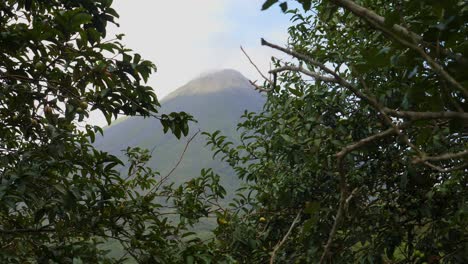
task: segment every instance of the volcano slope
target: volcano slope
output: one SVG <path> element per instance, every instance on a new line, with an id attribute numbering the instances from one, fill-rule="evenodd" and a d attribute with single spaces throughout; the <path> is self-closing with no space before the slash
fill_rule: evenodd
<path id="1" fill-rule="evenodd" d="M 170 133 L 164 134 L 162 127 L 158 120 L 150 118 L 146 119 L 139 117 L 122 118 L 110 126 L 105 128 L 103 137 L 97 138 L 96 145 L 99 149 L 109 152 L 125 160 L 122 151 L 129 146 L 146 148 L 154 151 L 152 157 L 147 165 L 158 171 L 164 176 L 175 167 L 177 168 L 172 172 L 169 180 L 177 184 L 181 183 L 199 175 L 202 168 L 213 168 L 221 177 L 221 184 L 226 188 L 227 198 L 232 197 L 233 193 L 239 186 L 239 181 L 226 163 L 213 159 L 211 149 L 205 146 L 205 136 L 198 134 L 190 143 L 179 165 L 176 166 L 189 138 L 198 131 L 212 132 L 219 130 L 231 140 L 235 141 L 237 124 L 245 110 L 250 111 L 258 111 L 262 108 L 265 98 L 256 91 L 242 74 L 234 70 L 227 69 L 202 75 L 176 90 L 161 100 L 161 113 L 169 113 L 175 111 L 183 111 L 193 115 L 198 122 L 190 124 L 190 132 L 188 136 L 179 140 Z"/>

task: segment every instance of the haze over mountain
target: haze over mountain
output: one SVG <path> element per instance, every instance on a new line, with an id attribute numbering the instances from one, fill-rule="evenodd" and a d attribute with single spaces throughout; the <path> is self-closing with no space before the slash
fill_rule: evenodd
<path id="1" fill-rule="evenodd" d="M 263 105 L 265 99 L 255 90 L 244 76 L 235 70 L 228 69 L 202 75 L 198 78 L 189 82 L 164 98 L 161 102 L 161 113 L 169 113 L 175 111 L 184 111 L 194 116 L 198 123 L 191 123 L 189 137 L 178 140 L 170 133 L 164 134 L 159 121 L 153 118 L 132 117 L 123 119 L 106 128 L 103 137 L 97 139 L 96 146 L 101 149 L 122 157 L 122 150 L 129 146 L 138 146 L 150 149 L 154 148 L 153 157 L 148 165 L 166 175 L 176 164 L 190 136 L 199 130 L 211 132 L 221 130 L 224 135 L 230 136 L 235 135 L 237 124 L 244 111 L 259 111 Z M 197 135 L 188 148 L 181 163 L 171 176 L 171 180 L 178 183 L 199 175 L 202 168 L 214 168 L 216 172 L 223 176 L 222 183 L 229 192 L 237 188 L 238 182 L 230 168 L 223 162 L 212 159 L 212 153 L 206 144 L 204 135 Z"/>

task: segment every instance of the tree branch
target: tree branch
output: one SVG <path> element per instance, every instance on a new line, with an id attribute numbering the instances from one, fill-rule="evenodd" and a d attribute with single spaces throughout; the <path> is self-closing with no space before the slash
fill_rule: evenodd
<path id="1" fill-rule="evenodd" d="M 279 243 L 275 246 L 270 259 L 270 264 L 274 264 L 275 258 L 276 258 L 276 254 L 280 247 L 284 244 L 291 233 L 294 227 L 298 222 L 302 211 L 299 211 L 296 216 L 291 225 L 289 229 L 285 235 Z"/>
<path id="2" fill-rule="evenodd" d="M 256 90 L 259 90 L 261 92 L 269 92 L 273 90 L 272 88 L 265 88 L 256 84 L 256 83 L 250 80 L 249 79 L 249 83 L 253 86 L 254 86 L 255 91 Z"/>
<path id="3" fill-rule="evenodd" d="M 242 51 L 249 61 L 255 68 L 258 73 L 269 83 L 271 84 L 269 85 L 273 85 L 273 82 L 264 75 L 257 66 L 252 60 L 250 57 L 243 48 L 244 47 L 240 46 L 241 51 Z"/>
<path id="4" fill-rule="evenodd" d="M 8 230 L 0 229 L 0 233 L 4 234 L 8 234 L 27 233 L 40 233 L 53 232 L 57 231 L 53 228 L 43 227 L 41 228 L 32 228 L 16 229 Z"/>
<path id="5" fill-rule="evenodd" d="M 417 45 L 406 40 L 400 37 L 389 29 L 385 27 L 385 25 L 371 18 L 370 16 L 363 15 L 359 17 L 363 18 L 376 28 L 381 31 L 387 34 L 391 37 L 396 40 L 401 44 L 418 52 L 428 63 L 431 68 L 435 72 L 455 87 L 462 92 L 466 99 L 468 97 L 468 90 L 464 87 L 457 81 L 438 63 L 427 54 L 422 48 Z M 359 11 L 359 14 L 367 14 L 369 10 L 355 4 L 348 0 L 333 0 L 333 1 L 342 3 L 349 2 L 368 11 L 363 13 Z M 408 39 L 414 40 L 413 36 L 407 35 Z M 357 12 L 356 14 L 359 16 Z"/>
<path id="6" fill-rule="evenodd" d="M 285 71 L 291 71 L 300 72 L 317 80 L 332 83 L 338 83 L 338 81 L 334 78 L 321 75 L 315 72 L 310 71 L 303 68 L 304 67 L 296 66 L 283 66 L 269 71 L 269 73 L 277 73 Z"/>
<path id="7" fill-rule="evenodd" d="M 285 48 L 275 44 L 269 42 L 262 38 L 261 40 L 261 44 L 283 52 L 296 58 L 304 61 L 314 66 L 318 67 L 327 73 L 328 73 L 334 77 L 337 83 L 347 88 L 356 95 L 356 96 L 365 101 L 375 108 L 378 109 L 382 108 L 377 101 L 377 100 L 364 94 L 356 88 L 350 83 L 341 77 L 341 76 L 331 69 L 325 66 L 324 64 L 317 61 L 310 57 L 290 49 Z"/>
<path id="8" fill-rule="evenodd" d="M 384 111 L 392 116 L 405 118 L 409 118 L 414 120 L 423 119 L 468 119 L 468 113 L 454 112 L 426 112 L 404 111 L 399 111 L 387 108 L 383 108 Z"/>
<path id="9" fill-rule="evenodd" d="M 429 156 L 421 157 L 416 160 L 416 162 L 433 161 L 442 161 L 452 159 L 458 159 L 468 156 L 468 150 L 466 150 L 461 152 L 455 153 L 445 153 L 441 155 L 437 156 Z"/>
<path id="10" fill-rule="evenodd" d="M 200 132 L 200 130 L 199 130 L 190 138 L 189 139 L 185 145 L 184 149 L 179 158 L 179 159 L 175 165 L 169 172 L 169 173 L 162 177 L 158 184 L 153 187 L 148 193 L 148 194 L 153 192 L 159 188 L 172 174 L 177 168 L 180 164 L 190 144 L 193 140 Z"/>
<path id="11" fill-rule="evenodd" d="M 338 157 L 343 157 L 347 154 L 355 150 L 365 146 L 375 141 L 386 137 L 391 135 L 396 134 L 395 130 L 392 126 L 391 128 L 363 139 L 360 140 L 345 147 L 339 152 L 335 155 Z M 397 127 L 399 128 L 403 128 L 403 124 Z"/>
<path id="12" fill-rule="evenodd" d="M 346 195 L 346 188 L 341 187 L 340 190 L 341 188 L 340 200 L 339 205 L 332 228 L 329 234 L 327 242 L 324 248 L 324 251 L 321 256 L 319 263 L 322 264 L 325 262 L 328 255 L 330 251 L 333 240 L 337 230 L 339 224 L 343 215 L 344 210 L 346 203 L 347 198 Z M 345 176 L 341 176 L 340 179 L 340 186 L 344 184 L 346 184 L 346 182 L 341 182 L 345 180 Z M 339 163 L 342 164 L 342 162 Z"/>
<path id="13" fill-rule="evenodd" d="M 458 166 L 446 168 L 443 168 L 439 166 L 433 164 L 427 161 L 423 161 L 422 163 L 427 166 L 441 173 L 446 173 L 454 171 L 461 170 L 467 168 L 468 168 L 468 162 L 465 163 Z"/>
<path id="14" fill-rule="evenodd" d="M 366 8 L 360 5 L 353 1 L 347 0 L 331 0 L 336 4 L 348 10 L 357 16 L 369 22 L 373 22 L 382 26 L 386 26 L 385 22 L 385 18 Z M 434 46 L 429 43 L 423 41 L 423 37 L 417 34 L 398 24 L 394 24 L 391 29 L 395 32 L 409 39 L 413 39 L 420 43 L 425 47 L 434 48 Z M 453 58 L 459 62 L 463 64 L 467 64 L 468 62 L 463 56 L 459 54 L 455 54 L 446 49 L 438 47 L 442 53 L 442 54 Z"/>

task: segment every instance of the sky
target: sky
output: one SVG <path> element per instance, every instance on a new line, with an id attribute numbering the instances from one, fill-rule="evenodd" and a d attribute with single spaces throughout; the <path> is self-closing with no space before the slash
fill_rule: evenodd
<path id="1" fill-rule="evenodd" d="M 261 78 L 238 47 L 242 45 L 249 55 L 265 74 L 269 69 L 271 56 L 281 56 L 276 51 L 260 45 L 261 38 L 283 45 L 287 42 L 287 29 L 290 24 L 289 16 L 282 13 L 279 7 L 275 6 L 265 11 L 260 10 L 264 0 L 132 0 L 114 0 L 113 6 L 120 16 L 119 23 L 121 27 L 111 27 L 109 33 L 114 34 L 125 33 L 123 43 L 146 59 L 156 64 L 158 70 L 150 79 L 148 84 L 154 88 L 156 93 L 160 99 L 172 91 L 204 73 L 229 68 L 237 70 L 253 81 Z"/>

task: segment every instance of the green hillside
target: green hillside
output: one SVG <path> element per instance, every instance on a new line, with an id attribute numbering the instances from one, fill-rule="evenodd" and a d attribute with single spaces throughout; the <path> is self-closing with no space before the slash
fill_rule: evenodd
<path id="1" fill-rule="evenodd" d="M 96 147 L 119 156 L 123 155 L 121 151 L 128 146 L 138 146 L 150 149 L 154 148 L 153 157 L 148 165 L 166 175 L 176 164 L 189 138 L 199 130 L 211 132 L 221 130 L 223 134 L 235 138 L 237 123 L 245 110 L 254 111 L 260 110 L 265 99 L 254 90 L 246 78 L 236 71 L 232 70 L 223 70 L 203 75 L 181 87 L 164 98 L 161 103 L 162 105 L 161 112 L 166 113 L 177 111 L 184 111 L 193 115 L 198 123 L 191 123 L 190 132 L 187 138 L 177 140 L 173 134 L 163 134 L 159 121 L 151 118 L 145 119 L 138 117 L 125 118 L 105 129 L 104 136 L 96 140 Z M 181 163 L 172 174 L 170 180 L 176 183 L 180 183 L 199 174 L 202 168 L 212 168 L 222 176 L 222 182 L 228 192 L 228 197 L 239 186 L 238 181 L 233 175 L 233 171 L 223 162 L 212 159 L 210 148 L 205 146 L 205 138 L 199 134 L 190 144 Z"/>

